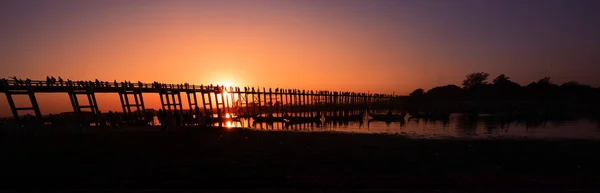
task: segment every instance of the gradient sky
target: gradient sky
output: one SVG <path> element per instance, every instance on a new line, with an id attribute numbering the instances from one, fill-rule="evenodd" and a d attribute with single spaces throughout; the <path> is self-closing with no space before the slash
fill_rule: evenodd
<path id="1" fill-rule="evenodd" d="M 489 72 L 493 77 L 503 73 L 523 85 L 549 75 L 556 84 L 572 80 L 600 87 L 600 1 L 592 0 L 404 0 L 400 1 L 356 0 L 332 1 L 310 0 L 217 1 L 151 0 L 140 1 L 44 0 L 2 0 L 0 6 L 0 77 L 16 76 L 43 80 L 48 74 L 73 79 L 86 79 L 176 82 L 187 82 L 199 84 L 224 83 L 240 85 L 283 87 L 307 89 L 325 89 L 406 94 L 417 88 L 428 89 L 438 85 L 460 84 L 466 74 L 479 71 Z"/>

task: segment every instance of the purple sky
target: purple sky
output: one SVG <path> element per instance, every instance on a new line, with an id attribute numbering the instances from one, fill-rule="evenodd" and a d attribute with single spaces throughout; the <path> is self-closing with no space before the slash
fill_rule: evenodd
<path id="1" fill-rule="evenodd" d="M 523 85 L 546 76 L 552 77 L 553 82 L 560 83 L 573 80 L 600 87 L 600 1 L 590 0 L 413 0 L 394 1 L 388 0 L 355 0 L 333 1 L 312 0 L 234 1 L 146 1 L 30 0 L 0 1 L 0 64 L 2 77 L 14 76 L 44 78 L 46 74 L 73 78 L 132 79 L 203 83 L 223 80 L 195 78 L 193 74 L 169 75 L 164 78 L 151 72 L 152 78 L 122 73 L 100 73 L 93 68 L 104 61 L 107 66 L 116 68 L 144 62 L 150 67 L 154 66 L 145 60 L 106 60 L 102 57 L 111 58 L 145 55 L 156 56 L 166 52 L 159 43 L 177 42 L 171 39 L 159 39 L 166 37 L 178 38 L 199 35 L 180 31 L 206 32 L 207 39 L 214 40 L 210 46 L 199 48 L 198 53 L 219 52 L 217 45 L 233 36 L 242 44 L 257 44 L 252 53 L 244 49 L 223 57 L 235 58 L 239 64 L 257 62 L 249 69 L 240 66 L 231 68 L 244 70 L 262 69 L 286 70 L 285 65 L 303 68 L 297 58 L 312 58 L 305 61 L 312 68 L 321 67 L 325 70 L 312 74 L 320 80 L 302 86 L 302 82 L 314 72 L 297 70 L 288 83 L 273 83 L 279 79 L 264 79 L 236 74 L 241 80 L 231 81 L 243 85 L 263 85 L 353 90 L 407 93 L 419 87 L 427 89 L 437 85 L 459 84 L 467 73 L 483 71 L 495 76 L 504 73 Z M 166 56 L 155 61 L 186 65 L 184 59 L 192 56 L 183 54 L 171 58 Z M 257 53 L 266 55 L 264 58 L 282 56 L 275 62 L 282 67 L 272 67 L 268 59 L 261 60 L 253 58 Z M 133 46 L 140 50 L 131 50 L 122 42 L 136 38 L 140 40 Z M 197 63 L 205 69 L 225 65 L 221 63 Z M 302 52 L 285 50 L 305 42 Z M 245 42 L 242 36 L 247 34 L 255 39 Z M 271 41 L 268 47 L 262 49 L 259 44 Z M 208 45 L 207 40 L 199 41 L 194 45 Z M 157 39 L 158 44 L 139 44 Z M 149 51 L 148 45 L 156 47 L 157 52 Z M 180 44 L 173 43 L 168 49 L 176 48 Z M 345 49 L 339 53 L 330 50 Z M 358 77 L 361 82 L 351 82 Z"/>

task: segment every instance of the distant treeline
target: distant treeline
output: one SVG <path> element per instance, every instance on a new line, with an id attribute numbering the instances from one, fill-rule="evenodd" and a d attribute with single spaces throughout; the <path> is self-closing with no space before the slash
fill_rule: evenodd
<path id="1" fill-rule="evenodd" d="M 425 109 L 430 111 L 434 110 L 453 111 L 461 110 L 464 111 L 491 111 L 495 112 L 502 111 L 514 111 L 537 110 L 552 111 L 556 113 L 572 112 L 581 113 L 598 113 L 600 106 L 600 88 L 596 88 L 573 81 L 564 83 L 560 85 L 551 82 L 550 77 L 545 77 L 539 80 L 526 85 L 521 85 L 510 80 L 508 76 L 502 74 L 495 78 L 490 83 L 488 80 L 489 74 L 484 72 L 470 73 L 463 82 L 461 87 L 454 85 L 439 86 L 431 89 L 426 92 L 422 89 L 417 89 L 409 95 L 410 102 L 408 106 L 414 110 L 420 110 Z"/>

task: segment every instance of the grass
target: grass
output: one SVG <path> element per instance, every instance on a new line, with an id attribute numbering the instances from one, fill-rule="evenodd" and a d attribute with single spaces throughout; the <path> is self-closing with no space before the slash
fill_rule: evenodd
<path id="1" fill-rule="evenodd" d="M 370 188 L 445 187 L 494 187 L 498 188 L 515 187 L 557 188 L 596 187 L 600 177 L 599 157 L 596 152 L 600 147 L 600 141 L 588 140 L 527 140 L 522 139 L 474 140 L 409 139 L 399 136 L 379 134 L 354 134 L 319 132 L 259 131 L 240 129 L 208 128 L 181 129 L 162 132 L 157 128 L 143 128 L 135 130 L 110 129 L 106 131 L 55 134 L 50 136 L 2 137 L 0 141 L 1 164 L 0 187 L 11 188 L 203 188 L 213 189 L 252 188 Z"/>

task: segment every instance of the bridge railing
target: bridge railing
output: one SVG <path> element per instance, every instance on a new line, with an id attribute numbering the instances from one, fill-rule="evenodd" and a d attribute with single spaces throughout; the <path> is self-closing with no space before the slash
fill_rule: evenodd
<path id="1" fill-rule="evenodd" d="M 34 87 L 71 87 L 75 89 L 101 88 L 105 88 L 146 89 L 166 89 L 186 91 L 214 92 L 243 93 L 248 93 L 271 94 L 275 95 L 280 94 L 289 94 L 289 93 L 305 95 L 335 96 L 353 96 L 377 98 L 379 100 L 392 100 L 395 98 L 400 97 L 395 95 L 373 94 L 349 92 L 335 92 L 323 90 L 321 91 L 310 91 L 295 89 L 287 89 L 279 88 L 266 90 L 266 88 L 261 89 L 253 87 L 226 87 L 222 85 L 211 85 L 179 84 L 168 84 L 155 82 L 153 83 L 146 83 L 140 82 L 134 83 L 127 81 L 119 82 L 79 80 L 75 81 L 70 80 L 64 81 L 58 81 L 28 80 L 1 79 L 1 83 L 3 87 L 10 87 L 25 88 L 33 86 Z"/>

